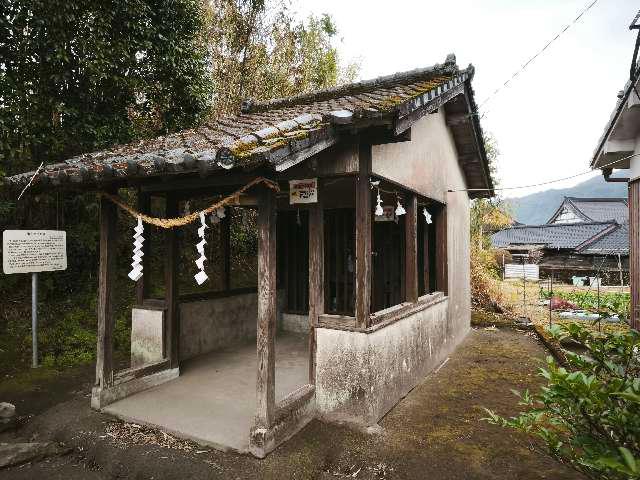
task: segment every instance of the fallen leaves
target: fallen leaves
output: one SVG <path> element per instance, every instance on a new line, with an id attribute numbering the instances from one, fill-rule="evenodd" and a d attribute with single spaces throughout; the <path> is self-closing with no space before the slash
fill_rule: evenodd
<path id="1" fill-rule="evenodd" d="M 376 463 L 378 464 L 368 466 L 361 464 L 354 464 L 348 467 L 343 468 L 339 468 L 333 471 L 329 471 L 330 475 L 340 478 L 365 478 L 359 476 L 369 474 L 366 478 L 385 479 L 395 470 L 385 463 Z"/>
<path id="2" fill-rule="evenodd" d="M 105 428 L 105 435 L 100 438 L 108 438 L 119 448 L 125 449 L 132 445 L 155 445 L 166 448 L 188 452 L 203 453 L 206 451 L 200 450 L 196 451 L 196 446 L 191 442 L 179 439 L 165 432 L 133 423 L 119 422 L 109 422 Z"/>

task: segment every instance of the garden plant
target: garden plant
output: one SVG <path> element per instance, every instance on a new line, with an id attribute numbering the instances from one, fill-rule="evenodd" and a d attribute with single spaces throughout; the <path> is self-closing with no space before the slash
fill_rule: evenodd
<path id="1" fill-rule="evenodd" d="M 540 374 L 547 382 L 537 393 L 514 391 L 523 410 L 516 416 L 507 418 L 487 409 L 489 416 L 485 421 L 522 432 L 534 438 L 531 447 L 545 453 L 592 479 L 640 479 L 640 333 L 633 330 L 608 334 L 597 333 L 579 324 L 567 324 L 550 327 L 550 334 L 558 341 L 571 341 L 582 353 L 566 351 L 567 367 L 561 366 L 551 357 L 547 358 L 546 368 L 540 368 Z"/>

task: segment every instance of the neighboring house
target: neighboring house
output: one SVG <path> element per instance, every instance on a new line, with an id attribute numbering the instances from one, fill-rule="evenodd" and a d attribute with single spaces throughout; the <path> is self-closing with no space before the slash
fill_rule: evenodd
<path id="1" fill-rule="evenodd" d="M 404 396 L 445 359 L 470 330 L 470 197 L 494 195 L 472 88 L 473 66 L 459 70 L 452 55 L 443 64 L 292 97 L 260 102 L 245 102 L 239 114 L 210 120 L 203 126 L 159 138 L 82 156 L 45 167 L 28 190 L 32 193 L 64 189 L 71 192 L 97 191 L 101 197 L 97 375 L 91 406 L 135 422 L 155 425 L 180 435 L 222 448 L 249 451 L 261 458 L 315 417 L 373 426 Z M 195 224 L 166 229 L 159 239 L 147 228 L 143 250 L 162 242 L 165 264 L 163 298 L 150 298 L 149 274 L 137 280 L 137 304 L 133 311 L 132 354 L 141 355 L 128 370 L 118 371 L 113 361 L 114 283 L 125 281 L 115 271 L 118 207 L 125 207 L 117 189 L 137 189 L 139 212 L 150 212 L 150 198 L 165 204 L 165 217 L 179 217 L 189 199 L 203 198 L 227 202 L 227 208 L 257 208 L 258 276 L 256 288 L 233 289 L 230 279 L 229 214 L 219 216 L 213 229 L 222 224 L 219 245 L 225 270 L 223 291 L 209 292 L 205 281 L 199 294 L 180 295 L 177 270 L 199 272 L 192 264 L 180 265 L 180 251 L 197 248 L 175 230 L 197 229 L 198 211 L 179 221 L 196 220 Z M 33 176 L 31 172 L 7 178 L 8 186 L 18 192 Z M 305 333 L 301 342 L 289 330 Z M 201 233 L 212 242 L 213 237 L 202 228 Z"/>
<path id="2" fill-rule="evenodd" d="M 585 222 L 615 222 L 619 224 L 627 224 L 629 217 L 627 198 L 587 198 L 565 197 L 564 201 L 557 210 L 547 222 L 547 224 L 565 224 Z"/>
<path id="3" fill-rule="evenodd" d="M 600 169 L 606 181 L 620 181 L 628 183 L 630 256 L 631 314 L 630 323 L 635 329 L 640 329 L 640 93 L 640 64 L 638 57 L 640 46 L 640 11 L 630 26 L 630 30 L 637 30 L 638 34 L 630 68 L 630 77 L 624 88 L 618 95 L 618 101 L 597 145 L 591 163 L 592 169 Z M 615 178 L 611 176 L 616 169 L 628 170 L 628 176 Z"/>
<path id="4" fill-rule="evenodd" d="M 628 270 L 629 240 L 628 215 L 627 200 L 620 198 L 586 198 L 566 197 L 562 203 L 546 224 L 533 226 L 519 225 L 496 232 L 491 238 L 494 247 L 508 250 L 513 255 L 526 257 L 533 252 L 537 252 L 539 271 L 547 276 L 553 272 L 555 278 L 568 281 L 574 276 L 605 276 L 608 282 L 619 282 L 621 270 L 624 275 Z M 520 271 L 512 266 L 511 271 Z"/>

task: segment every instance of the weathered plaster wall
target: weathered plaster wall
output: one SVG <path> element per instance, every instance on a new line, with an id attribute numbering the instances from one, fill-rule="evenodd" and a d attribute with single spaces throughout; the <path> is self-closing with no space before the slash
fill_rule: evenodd
<path id="1" fill-rule="evenodd" d="M 449 332 L 447 317 L 448 299 L 444 299 L 431 307 L 371 333 L 352 332 L 325 328 L 317 328 L 316 379 L 316 403 L 319 415 L 328 420 L 366 425 L 373 425 L 430 372 L 442 362 L 464 336 Z"/>
<path id="2" fill-rule="evenodd" d="M 448 297 L 441 302 L 411 316 L 371 333 L 361 333 L 321 328 L 317 329 L 316 377 L 316 401 L 319 413 L 327 419 L 367 424 L 374 424 L 430 371 L 438 366 L 464 337 L 470 329 L 469 200 L 466 192 L 448 193 L 449 189 L 465 188 L 465 180 L 457 159 L 455 146 L 442 109 L 438 113 L 427 115 L 412 127 L 411 141 L 375 146 L 372 151 L 372 169 L 374 174 L 408 187 L 425 196 L 446 204 L 447 220 Z"/>
<path id="3" fill-rule="evenodd" d="M 212 299 L 181 303 L 179 312 L 180 332 L 180 341 L 179 348 L 181 361 L 202 354 L 235 344 L 246 343 L 256 338 L 257 320 L 257 293 L 248 293 Z M 278 295 L 278 322 L 280 320 L 284 295 L 279 290 Z"/>

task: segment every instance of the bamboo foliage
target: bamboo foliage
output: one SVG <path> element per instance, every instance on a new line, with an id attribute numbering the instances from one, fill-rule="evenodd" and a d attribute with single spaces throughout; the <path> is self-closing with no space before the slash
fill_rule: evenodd
<path id="1" fill-rule="evenodd" d="M 289 3 L 269 0 L 212 0 L 208 11 L 207 26 L 207 35 L 214 95 L 214 114 L 236 113 L 244 99 L 263 100 L 293 95 L 354 80 L 358 72 L 358 64 L 341 65 L 335 41 L 337 30 L 331 17 L 325 14 L 319 17 L 311 16 L 304 22 L 296 19 Z"/>

